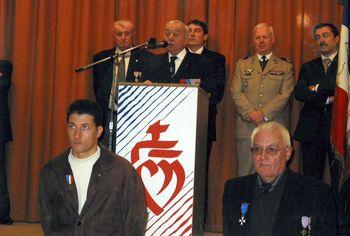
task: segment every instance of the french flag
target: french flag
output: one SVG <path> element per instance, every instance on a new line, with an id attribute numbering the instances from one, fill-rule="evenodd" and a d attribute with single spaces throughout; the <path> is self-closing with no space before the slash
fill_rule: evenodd
<path id="1" fill-rule="evenodd" d="M 344 0 L 343 16 L 343 20 L 340 33 L 340 39 L 338 57 L 338 70 L 337 74 L 335 91 L 332 118 L 331 140 L 337 159 L 342 163 L 342 170 L 340 184 L 341 186 L 350 175 L 350 163 L 349 148 L 350 142 L 348 141 L 350 136 L 350 124 L 349 87 L 350 86 L 349 79 L 350 79 L 349 72 L 349 39 L 350 17 L 350 0 Z"/>

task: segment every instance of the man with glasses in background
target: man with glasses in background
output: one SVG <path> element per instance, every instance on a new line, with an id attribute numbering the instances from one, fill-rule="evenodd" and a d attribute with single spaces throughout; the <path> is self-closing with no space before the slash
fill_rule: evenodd
<path id="1" fill-rule="evenodd" d="M 331 190 L 326 184 L 312 177 L 306 176 L 302 176 L 290 170 L 286 167 L 287 163 L 291 156 L 292 150 L 290 136 L 288 130 L 283 126 L 276 122 L 268 122 L 260 125 L 253 130 L 251 137 L 251 149 L 253 162 L 256 174 L 236 178 L 226 182 L 223 197 L 223 235 L 249 235 L 253 236 L 266 235 L 324 235 L 326 236 L 335 235 L 336 229 L 336 215 L 335 204 Z"/>

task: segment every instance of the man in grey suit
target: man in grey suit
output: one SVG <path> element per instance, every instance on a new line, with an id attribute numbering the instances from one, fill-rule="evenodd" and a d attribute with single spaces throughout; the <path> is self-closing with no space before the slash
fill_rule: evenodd
<path id="1" fill-rule="evenodd" d="M 142 181 L 133 166 L 126 160 L 116 155 L 96 143 L 103 131 L 102 122 L 102 112 L 96 103 L 86 100 L 78 100 L 70 105 L 67 112 L 67 132 L 71 147 L 45 165 L 40 174 L 39 195 L 40 208 L 42 219 L 41 224 L 45 235 L 72 235 L 76 236 L 95 235 L 107 236 L 118 235 L 132 235 L 139 236 L 144 235 L 147 218 L 147 213 Z"/>
<path id="2" fill-rule="evenodd" d="M 238 161 L 238 176 L 243 176 L 254 172 L 252 161 L 249 157 L 250 149 L 250 143 L 249 138 L 254 128 L 260 124 L 269 121 L 276 121 L 281 123 L 288 127 L 289 119 L 289 110 L 288 101 L 293 90 L 294 84 L 294 77 L 293 66 L 291 62 L 276 56 L 272 51 L 273 46 L 275 39 L 273 28 L 266 23 L 260 23 L 253 28 L 252 40 L 255 51 L 255 55 L 238 61 L 235 68 L 233 81 L 231 91 L 236 110 L 235 129 L 236 146 Z"/>

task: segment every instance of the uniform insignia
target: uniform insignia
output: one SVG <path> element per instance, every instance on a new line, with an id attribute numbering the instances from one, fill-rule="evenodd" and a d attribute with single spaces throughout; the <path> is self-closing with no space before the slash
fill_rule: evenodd
<path id="1" fill-rule="evenodd" d="M 193 85 L 199 85 L 201 81 L 201 79 L 199 78 L 194 78 L 192 79 L 180 79 L 180 83 L 184 84 Z"/>
<path id="2" fill-rule="evenodd" d="M 245 69 L 243 74 L 246 76 L 248 76 L 252 75 L 252 71 L 254 71 L 250 68 L 246 70 Z"/>
<path id="3" fill-rule="evenodd" d="M 289 63 L 291 63 L 293 62 L 289 59 L 282 57 L 281 59 Z"/>
<path id="4" fill-rule="evenodd" d="M 243 60 L 248 59 L 248 56 L 238 59 L 238 61 L 242 61 Z"/>
<path id="5" fill-rule="evenodd" d="M 248 86 L 248 80 L 243 80 L 243 84 L 244 88 L 247 88 Z"/>
<path id="6" fill-rule="evenodd" d="M 274 75 L 282 75 L 286 73 L 282 71 L 281 71 L 270 71 L 269 74 Z"/>

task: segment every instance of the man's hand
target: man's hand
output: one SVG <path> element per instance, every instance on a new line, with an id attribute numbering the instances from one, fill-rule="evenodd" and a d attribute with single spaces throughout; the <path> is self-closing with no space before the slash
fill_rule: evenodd
<path id="1" fill-rule="evenodd" d="M 308 89 L 311 91 L 317 92 L 317 87 L 318 89 L 319 84 L 314 85 L 308 86 Z"/>
<path id="2" fill-rule="evenodd" d="M 154 84 L 149 80 L 147 80 L 143 82 L 144 84 L 149 85 Z"/>
<path id="3" fill-rule="evenodd" d="M 253 111 L 248 114 L 248 115 L 251 121 L 251 123 L 255 124 L 256 125 L 262 124 L 264 121 L 264 112 L 262 111 Z"/>

